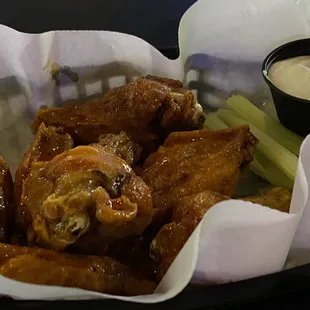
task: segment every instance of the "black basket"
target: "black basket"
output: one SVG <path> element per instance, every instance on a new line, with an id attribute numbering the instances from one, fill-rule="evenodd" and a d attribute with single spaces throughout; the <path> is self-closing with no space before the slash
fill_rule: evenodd
<path id="1" fill-rule="evenodd" d="M 137 13 L 135 26 L 131 23 L 127 25 L 124 21 L 128 20 L 128 10 L 124 10 L 123 14 L 126 18 L 122 17 L 117 7 L 130 4 L 133 13 L 133 6 L 146 5 L 146 0 L 134 0 L 130 1 L 124 0 L 113 1 L 93 0 L 56 0 L 52 1 L 26 0 L 11 0 L 4 3 L 0 13 L 0 22 L 21 31 L 33 33 L 61 29 L 80 29 L 125 31 L 144 38 L 154 45 L 167 57 L 173 59 L 177 58 L 179 54 L 177 43 L 177 31 L 179 19 L 185 11 L 196 0 L 158 1 L 157 5 L 163 10 L 165 14 L 150 16 Z M 139 304 L 112 300 L 66 301 L 43 302 L 37 301 L 19 301 L 3 298 L 0 304 L 3 309 L 14 309 L 53 310 L 59 307 L 69 308 L 77 310 L 92 309 L 122 309 L 126 310 L 155 309 L 161 310 L 168 309 L 215 309 L 227 307 L 237 309 L 253 309 L 252 305 L 261 309 L 286 309 L 286 305 L 293 309 L 299 309 L 296 299 L 291 306 L 287 300 L 292 299 L 299 293 L 304 293 L 301 298 L 306 301 L 310 291 L 310 263 L 303 266 L 265 276 L 238 282 L 216 286 L 192 287 L 186 289 L 176 297 L 166 302 L 157 304 Z M 160 25 L 171 24 L 171 31 L 169 39 L 162 38 L 169 35 L 161 29 L 157 33 L 154 29 L 137 25 L 142 17 L 146 20 L 156 19 Z M 150 33 L 147 39 L 142 34 L 137 32 L 141 30 L 152 29 L 154 33 Z M 154 11 L 152 6 L 156 4 L 153 0 L 149 2 L 150 12 Z M 275 301 L 280 301 L 281 305 L 274 306 Z M 166 23 L 162 23 L 161 18 L 166 18 Z M 174 2 L 174 10 L 169 8 Z M 175 15 L 167 17 L 167 12 Z M 113 8 L 115 15 L 110 12 Z"/>

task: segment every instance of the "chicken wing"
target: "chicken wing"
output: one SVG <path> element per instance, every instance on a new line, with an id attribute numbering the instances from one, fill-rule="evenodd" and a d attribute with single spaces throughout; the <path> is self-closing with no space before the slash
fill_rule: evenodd
<path id="1" fill-rule="evenodd" d="M 190 91 L 184 88 L 181 82 L 173 80 L 154 77 L 145 77 L 123 86 L 111 90 L 104 96 L 90 100 L 85 103 L 68 105 L 60 108 L 41 108 L 37 113 L 36 119 L 33 123 L 33 127 L 35 131 L 42 122 L 50 126 L 62 127 L 67 132 L 71 134 L 77 144 L 87 144 L 96 142 L 100 134 L 105 133 L 118 133 L 125 130 L 133 140 L 141 145 L 146 149 L 152 149 L 153 143 L 165 136 L 168 131 L 168 133 L 175 130 L 188 130 L 201 128 L 204 122 L 204 118 L 201 107 L 196 101 L 194 94 Z"/>
<path id="2" fill-rule="evenodd" d="M 162 227 L 157 235 L 152 242 L 150 249 L 150 255 L 154 260 L 159 262 L 156 274 L 159 281 L 162 278 L 188 239 L 207 211 L 215 204 L 224 200 L 230 199 L 230 197 L 217 193 L 209 191 L 203 191 L 203 192 L 182 198 L 173 206 L 172 223 L 167 224 Z"/>
<path id="3" fill-rule="evenodd" d="M 136 143 L 130 139 L 126 132 L 122 131 L 120 134 L 116 134 L 108 133 L 100 135 L 98 143 L 103 146 L 106 151 L 112 153 L 126 161 L 128 165 L 132 166 L 135 163 L 139 160 L 142 150 L 140 146 Z"/>
<path id="4" fill-rule="evenodd" d="M 261 195 L 250 197 L 243 198 L 242 200 L 249 201 L 266 206 L 273 209 L 289 213 L 291 199 L 292 193 L 288 190 L 284 188 L 280 187 L 276 187 L 272 189 Z"/>
<path id="5" fill-rule="evenodd" d="M 232 195 L 235 189 L 240 173 L 240 169 L 252 160 L 252 152 L 258 140 L 251 134 L 248 126 L 244 125 L 236 128 L 214 131 L 206 131 L 206 130 L 186 132 L 177 132 L 171 133 L 159 149 L 148 157 L 144 164 L 141 176 L 146 183 L 151 188 L 155 212 L 154 221 L 157 223 L 162 224 L 169 221 L 172 205 L 181 197 L 187 196 L 207 190 L 209 190 L 226 195 Z"/>
<path id="6" fill-rule="evenodd" d="M 154 260 L 159 262 L 157 273 L 157 279 L 160 280 L 164 275 L 192 233 L 208 210 L 215 204 L 224 200 L 230 199 L 230 197 L 218 193 L 207 191 L 205 191 L 198 194 L 184 197 L 179 200 L 173 207 L 172 222 L 163 226 L 152 242 L 150 249 L 150 255 Z M 289 209 L 291 197 L 291 192 L 284 188 L 277 187 L 259 196 L 243 198 L 241 200 L 249 201 L 284 212 L 289 212 Z"/>
<path id="7" fill-rule="evenodd" d="M 15 210 L 13 192 L 13 183 L 11 174 L 8 166 L 1 155 L 0 158 L 0 242 L 8 242 L 11 236 L 14 219 Z"/>
<path id="8" fill-rule="evenodd" d="M 39 164 L 50 160 L 59 154 L 73 147 L 73 141 L 70 135 L 62 132 L 62 130 L 54 127 L 46 127 L 42 122 L 37 132 L 34 140 L 25 154 L 23 159 L 16 171 L 15 178 L 14 190 L 16 209 L 16 228 L 18 232 L 22 232 L 26 230 L 29 225 L 30 217 L 26 208 L 22 205 L 20 200 L 24 181 L 25 181 L 31 170 L 32 164 Z"/>
<path id="9" fill-rule="evenodd" d="M 0 274 L 4 276 L 18 281 L 43 285 L 54 285 L 68 287 L 74 287 L 108 294 L 129 296 L 147 294 L 151 294 L 156 287 L 156 283 L 146 279 L 135 273 L 122 264 L 117 262 L 110 258 L 106 257 L 84 256 L 64 254 L 50 250 L 35 248 L 31 248 L 0 244 Z"/>
<path id="10" fill-rule="evenodd" d="M 142 233 L 151 221 L 153 213 L 151 194 L 149 189 L 140 177 L 136 176 L 129 165 L 119 157 L 106 151 L 102 145 L 80 146 L 62 153 L 37 168 L 32 169 L 24 183 L 21 201 L 31 216 L 32 225 L 28 229 L 28 241 L 59 250 L 63 250 L 69 245 L 75 243 L 80 237 L 88 232 L 99 237 L 115 239 L 123 237 Z M 102 248 L 106 245 L 102 243 Z"/>

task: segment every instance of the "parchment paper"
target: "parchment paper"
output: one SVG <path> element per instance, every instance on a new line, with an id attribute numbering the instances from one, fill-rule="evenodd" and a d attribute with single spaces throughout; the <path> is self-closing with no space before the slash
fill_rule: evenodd
<path id="1" fill-rule="evenodd" d="M 82 31 L 59 31 L 36 35 L 23 34 L 0 25 L 0 124 L 0 151 L 14 171 L 33 137 L 28 125 L 40 105 L 57 106 L 73 100 L 81 100 L 105 92 L 110 88 L 124 84 L 139 76 L 148 74 L 183 79 L 194 89 L 198 91 L 199 100 L 206 110 L 220 106 L 231 93 L 245 93 L 258 105 L 269 111 L 273 111 L 268 90 L 264 86 L 261 75 L 261 61 L 271 49 L 281 43 L 310 35 L 307 12 L 310 1 L 278 0 L 200 0 L 184 15 L 179 28 L 181 55 L 177 61 L 168 60 L 149 44 L 133 36 L 110 32 Z M 68 299 L 113 298 L 145 303 L 154 303 L 172 298 L 184 289 L 190 281 L 205 284 L 217 284 L 249 278 L 278 271 L 284 267 L 288 253 L 290 258 L 286 268 L 310 261 L 310 250 L 310 233 L 309 224 L 310 204 L 308 197 L 310 170 L 310 137 L 307 137 L 302 147 L 290 214 L 283 213 L 258 205 L 242 201 L 230 200 L 218 204 L 209 210 L 182 250 L 153 295 L 135 297 L 131 298 L 112 296 L 77 289 L 31 285 L 0 277 L 0 294 L 19 299 L 39 299 L 43 300 Z M 60 74 L 58 86 L 52 78 L 50 73 L 55 66 L 67 67 L 80 78 L 76 83 L 65 74 Z"/>

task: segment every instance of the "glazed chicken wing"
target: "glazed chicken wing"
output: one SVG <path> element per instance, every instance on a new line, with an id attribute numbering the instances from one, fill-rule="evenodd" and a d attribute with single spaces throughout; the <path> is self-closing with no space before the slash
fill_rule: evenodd
<path id="1" fill-rule="evenodd" d="M 231 198 L 229 197 L 218 193 L 207 191 L 205 191 L 198 194 L 184 197 L 179 200 L 173 207 L 172 222 L 163 226 L 152 242 L 150 249 L 150 255 L 154 260 L 159 262 L 157 273 L 158 281 L 162 278 L 192 233 L 208 210 L 217 203 Z M 284 188 L 276 187 L 261 195 L 252 197 L 242 198 L 241 200 L 249 201 L 284 212 L 289 212 L 289 209 L 291 197 L 291 192 Z"/>
<path id="2" fill-rule="evenodd" d="M 256 144 L 257 140 L 250 132 L 249 127 L 247 125 L 236 128 L 214 131 L 206 131 L 206 130 L 186 132 L 175 132 L 169 135 L 162 146 L 154 153 L 149 156 L 144 164 L 141 176 L 151 190 L 152 194 L 155 212 L 154 221 L 162 224 L 169 221 L 172 205 L 181 197 L 187 196 L 208 190 L 220 193 L 226 195 L 232 195 L 235 189 L 240 173 L 240 169 L 252 160 L 252 152 Z"/>
<path id="3" fill-rule="evenodd" d="M 12 232 L 14 217 L 15 210 L 13 192 L 13 183 L 11 174 L 8 166 L 1 155 L 0 157 L 0 242 L 8 242 L 10 238 Z"/>
<path id="4" fill-rule="evenodd" d="M 21 201 L 31 216 L 31 223 L 28 228 L 28 240 L 54 249 L 61 250 L 74 243 L 83 235 L 89 232 L 93 236 L 103 237 L 100 247 L 105 247 L 104 240 L 109 238 L 112 240 L 123 237 L 142 233 L 152 220 L 153 210 L 151 195 L 150 191 L 141 178 L 136 176 L 129 165 L 119 157 L 106 151 L 102 144 L 87 146 L 80 146 L 64 152 L 36 168 L 32 169 L 24 183 Z"/>
<path id="5" fill-rule="evenodd" d="M 34 284 L 49 285 L 54 285 L 68 287 L 74 287 L 108 294 L 129 296 L 147 294 L 151 294 L 156 287 L 156 283 L 146 279 L 135 273 L 122 264 L 117 262 L 110 258 L 106 257 L 84 256 L 63 254 L 50 250 L 35 248 L 31 248 L 0 244 L 0 274 L 4 276 L 15 280 Z"/>
<path id="6" fill-rule="evenodd" d="M 108 133 L 100 135 L 98 143 L 103 146 L 106 151 L 112 153 L 126 161 L 128 165 L 132 166 L 135 163 L 139 160 L 142 151 L 141 147 L 130 138 L 126 132 L 122 131 L 120 134 L 116 134 Z"/>
<path id="7" fill-rule="evenodd" d="M 43 162 L 49 161 L 57 155 L 73 147 L 73 141 L 70 135 L 62 132 L 62 130 L 54 127 L 47 127 L 43 124 L 41 124 L 33 141 L 16 171 L 14 188 L 16 208 L 16 229 L 20 232 L 25 231 L 29 224 L 30 218 L 27 210 L 20 202 L 23 184 L 30 172 L 33 164 L 37 165 Z"/>
<path id="8" fill-rule="evenodd" d="M 207 211 L 215 204 L 224 200 L 230 199 L 230 197 L 217 193 L 209 191 L 203 191 L 203 192 L 182 198 L 173 206 L 172 223 L 167 224 L 162 227 L 157 235 L 152 242 L 150 249 L 150 254 L 153 259 L 159 263 L 157 270 L 157 277 L 159 281 L 162 278 L 188 239 Z"/>
<path id="9" fill-rule="evenodd" d="M 194 94 L 190 91 L 184 88 L 181 82 L 169 79 L 153 77 L 145 77 L 120 87 L 112 89 L 105 96 L 90 100 L 85 103 L 69 105 L 59 108 L 42 108 L 37 113 L 36 119 L 33 124 L 35 131 L 42 122 L 49 126 L 61 127 L 72 136 L 78 144 L 86 144 L 96 142 L 100 134 L 105 133 L 118 133 L 125 130 L 133 140 L 141 145 L 146 149 L 151 148 L 151 145 L 167 133 L 176 130 L 188 130 L 201 128 L 204 122 L 204 118 L 201 107 L 196 101 Z"/>
<path id="10" fill-rule="evenodd" d="M 276 210 L 289 213 L 291 199 L 292 193 L 288 190 L 284 188 L 280 187 L 276 187 L 272 189 L 261 195 L 250 197 L 244 198 L 241 200 L 249 201 L 254 203 L 263 205 Z"/>

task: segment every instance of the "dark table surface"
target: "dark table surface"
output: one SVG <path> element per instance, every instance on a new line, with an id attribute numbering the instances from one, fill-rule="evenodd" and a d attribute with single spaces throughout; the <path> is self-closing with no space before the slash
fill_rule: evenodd
<path id="1" fill-rule="evenodd" d="M 1 4 L 0 17 L 0 23 L 24 32 L 36 33 L 54 30 L 110 30 L 123 32 L 139 36 L 147 41 L 165 53 L 169 57 L 174 58 L 178 56 L 177 44 L 178 46 L 177 33 L 179 21 L 182 15 L 196 0 L 109 0 L 55 0 L 51 1 L 45 0 L 11 0 Z M 130 304 L 116 304 L 110 301 L 105 304 L 101 301 L 65 303 L 66 307 L 73 307 L 77 310 L 87 307 L 93 309 L 100 309 L 104 307 L 122 309 L 197 309 L 225 309 L 229 310 L 242 309 L 310 309 L 310 265 L 283 273 L 259 278 L 254 280 L 217 287 L 193 290 L 183 293 L 175 299 L 158 307 L 154 305 L 150 306 Z M 1 301 L 1 307 L 5 309 L 55 309 L 62 306 L 62 303 L 56 302 L 44 303 Z"/>

